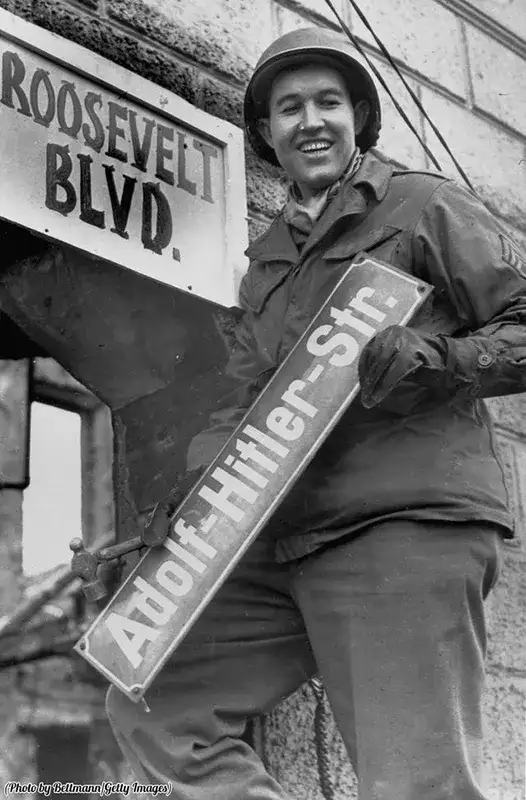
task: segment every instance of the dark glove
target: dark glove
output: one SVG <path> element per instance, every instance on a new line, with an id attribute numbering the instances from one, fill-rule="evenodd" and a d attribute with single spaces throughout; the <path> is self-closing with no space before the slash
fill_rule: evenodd
<path id="1" fill-rule="evenodd" d="M 169 532 L 170 519 L 207 467 L 203 466 L 184 473 L 176 482 L 173 488 L 165 498 L 157 503 L 147 519 L 141 537 L 146 546 L 156 546 L 162 544 Z"/>
<path id="2" fill-rule="evenodd" d="M 362 352 L 359 363 L 359 373 L 362 405 L 367 408 L 372 408 L 384 402 L 398 387 L 402 388 L 410 383 L 426 390 L 415 394 L 419 401 L 434 399 L 437 403 L 448 399 L 461 392 L 475 397 L 480 391 L 480 374 L 495 362 L 495 349 L 487 339 L 474 337 L 456 339 L 442 335 L 420 333 L 412 329 L 400 326 L 391 326 L 378 334 L 370 340 Z M 414 402 L 406 407 L 406 413 L 411 412 Z"/>

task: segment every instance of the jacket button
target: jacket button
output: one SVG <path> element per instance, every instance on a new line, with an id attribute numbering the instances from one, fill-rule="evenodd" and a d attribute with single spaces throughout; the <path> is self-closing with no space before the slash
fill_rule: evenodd
<path id="1" fill-rule="evenodd" d="M 478 362 L 479 366 L 484 368 L 487 367 L 492 364 L 494 360 L 492 356 L 487 353 L 483 353 L 478 356 Z"/>

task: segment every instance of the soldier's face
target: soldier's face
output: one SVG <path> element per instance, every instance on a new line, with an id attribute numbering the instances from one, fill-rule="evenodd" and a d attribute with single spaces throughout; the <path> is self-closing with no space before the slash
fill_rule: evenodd
<path id="1" fill-rule="evenodd" d="M 311 197 L 336 181 L 345 170 L 355 149 L 355 137 L 364 124 L 368 108 L 367 103 L 358 103 L 354 110 L 344 79 L 340 73 L 332 68 L 318 65 L 310 65 L 279 74 L 273 83 L 269 103 L 269 118 L 262 120 L 260 130 L 268 144 L 274 149 L 278 161 L 298 187 L 304 199 Z"/>

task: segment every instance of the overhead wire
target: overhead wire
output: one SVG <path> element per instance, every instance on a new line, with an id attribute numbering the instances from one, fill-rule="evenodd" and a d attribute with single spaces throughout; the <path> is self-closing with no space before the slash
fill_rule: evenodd
<path id="1" fill-rule="evenodd" d="M 424 150 L 438 170 L 442 171 L 441 166 L 432 152 L 403 109 L 394 96 L 389 86 L 376 66 L 336 9 L 331 0 L 325 0 L 325 1 L 336 17 L 340 25 L 352 43 L 365 60 L 368 66 L 384 89 L 388 95 L 399 114 L 415 136 Z"/>
<path id="2" fill-rule="evenodd" d="M 451 159 L 455 167 L 471 191 L 477 194 L 468 176 L 455 157 L 445 139 L 438 128 L 429 116 L 426 110 L 387 49 L 372 27 L 367 18 L 354 0 L 347 0 L 350 4 L 373 37 L 380 50 L 402 82 L 409 95 L 426 120 Z M 394 96 L 382 75 L 358 40 L 354 35 L 333 4 L 332 0 L 324 0 L 332 11 L 339 23 L 342 29 L 362 56 L 377 79 L 387 93 L 396 109 L 437 169 L 443 171 L 440 164 L 434 155 Z"/>
<path id="3" fill-rule="evenodd" d="M 328 711 L 324 704 L 324 689 L 320 677 L 310 679 L 309 683 L 314 692 L 316 702 L 315 725 L 315 740 L 321 793 L 326 800 L 335 800 L 335 787 L 332 779 L 330 766 L 331 762 L 328 738 Z M 427 113 L 421 102 L 401 72 L 396 63 L 354 0 L 349 0 L 349 2 L 373 37 L 383 55 L 395 71 L 414 102 L 449 155 L 456 168 L 470 190 L 477 194 L 467 175 L 453 154 L 446 141 Z M 363 58 L 390 98 L 395 108 L 438 170 L 443 171 L 438 161 L 403 109 L 394 96 L 386 81 L 334 6 L 332 0 L 324 0 L 337 19 L 342 29 Z"/>

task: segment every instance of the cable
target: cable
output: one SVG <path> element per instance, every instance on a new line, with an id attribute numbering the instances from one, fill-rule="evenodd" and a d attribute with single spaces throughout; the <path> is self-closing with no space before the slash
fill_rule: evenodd
<path id="1" fill-rule="evenodd" d="M 382 75 L 374 64 L 344 21 L 336 10 L 331 0 L 325 0 L 335 15 L 340 25 L 352 43 L 365 60 L 370 69 L 387 93 L 402 118 L 418 140 L 420 144 L 435 166 L 441 171 L 443 170 L 432 152 L 428 147 L 394 96 Z"/>
<path id="2" fill-rule="evenodd" d="M 428 122 L 431 128 L 450 157 L 459 173 L 474 194 L 475 190 L 471 183 L 469 178 L 455 157 L 445 139 L 438 128 L 429 116 L 425 108 L 405 78 L 387 49 L 375 32 L 367 19 L 354 0 L 349 0 L 349 2 L 371 34 L 382 52 L 401 80 L 408 93 Z"/>
<path id="3" fill-rule="evenodd" d="M 399 77 L 410 96 L 429 124 L 431 128 L 450 157 L 457 170 L 471 191 L 477 194 L 469 178 L 453 154 L 446 141 L 437 127 L 433 122 L 419 99 L 403 75 L 387 49 L 375 32 L 367 19 L 354 0 L 348 0 L 351 5 L 372 35 L 380 50 Z M 389 95 L 395 107 L 402 117 L 436 167 L 442 172 L 441 166 L 429 148 L 425 143 L 393 95 L 379 71 L 375 66 L 339 14 L 331 0 L 324 0 L 336 17 L 341 27 L 356 48 L 364 58 L 377 79 Z"/>

